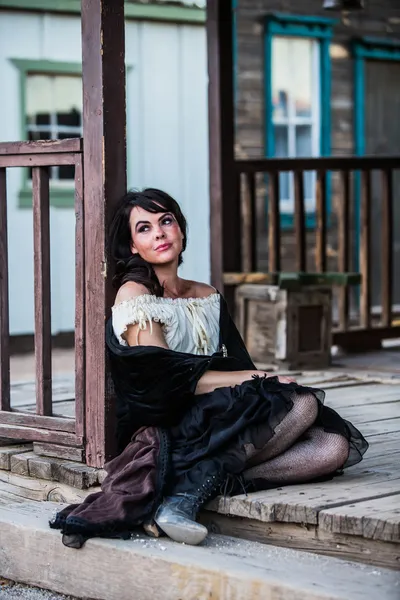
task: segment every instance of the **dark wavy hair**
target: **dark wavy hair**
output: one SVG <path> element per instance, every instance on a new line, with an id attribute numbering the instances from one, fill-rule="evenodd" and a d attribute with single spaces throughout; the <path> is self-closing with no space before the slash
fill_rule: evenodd
<path id="1" fill-rule="evenodd" d="M 153 294 L 157 296 L 163 296 L 164 290 L 157 277 L 152 265 L 146 261 L 138 254 L 133 254 L 131 248 L 132 238 L 129 218 L 133 207 L 139 207 L 151 213 L 164 213 L 169 212 L 173 214 L 183 234 L 183 247 L 179 259 L 178 266 L 183 262 L 182 254 L 186 247 L 187 241 L 187 222 L 177 202 L 166 193 L 157 189 L 147 188 L 142 191 L 129 191 L 119 202 L 112 220 L 109 233 L 109 256 L 115 263 L 115 273 L 113 279 L 113 285 L 117 289 L 129 280 L 143 285 Z"/>

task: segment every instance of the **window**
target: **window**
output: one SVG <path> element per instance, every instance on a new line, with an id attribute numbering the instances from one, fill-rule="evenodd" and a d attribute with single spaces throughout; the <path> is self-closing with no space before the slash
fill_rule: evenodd
<path id="1" fill-rule="evenodd" d="M 82 136 L 82 82 L 80 76 L 49 74 L 28 74 L 26 80 L 26 140 L 58 140 Z M 51 182 L 57 181 L 74 180 L 74 166 L 60 166 L 51 168 Z"/>
<path id="2" fill-rule="evenodd" d="M 82 136 L 82 90 L 81 67 L 80 63 L 69 63 L 41 60 L 34 60 L 12 59 L 11 61 L 19 72 L 20 78 L 20 100 L 21 132 L 20 139 L 29 140 L 63 139 Z M 65 207 L 74 207 L 74 186 L 73 182 L 74 170 L 70 165 L 51 168 L 50 178 L 50 202 L 52 206 Z M 23 169 L 22 184 L 19 194 L 19 206 L 28 208 L 32 207 L 32 194 L 31 169 Z"/>
<path id="3" fill-rule="evenodd" d="M 290 15 L 271 15 L 265 19 L 265 128 L 265 152 L 267 157 L 314 157 L 330 154 L 330 70 L 329 43 L 333 20 L 310 17 L 297 17 Z M 294 206 L 294 189 L 293 178 L 290 173 L 282 173 L 280 177 L 281 211 L 283 225 L 292 225 Z M 306 172 L 304 181 L 305 203 L 308 224 L 312 224 L 312 219 L 315 207 L 315 191 L 316 175 L 312 172 Z"/>

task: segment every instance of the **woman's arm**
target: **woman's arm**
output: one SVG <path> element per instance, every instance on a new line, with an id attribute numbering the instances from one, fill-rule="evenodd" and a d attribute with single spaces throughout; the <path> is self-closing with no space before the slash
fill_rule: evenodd
<path id="1" fill-rule="evenodd" d="M 209 370 L 202 375 L 197 384 L 195 394 L 198 395 L 214 391 L 215 389 L 223 387 L 232 387 L 239 385 L 245 381 L 251 380 L 253 376 L 268 377 L 274 376 L 274 374 L 269 374 L 262 371 L 255 370 L 235 371 L 215 371 Z M 148 346 L 155 346 L 168 349 L 160 323 L 156 322 L 152 322 L 152 331 L 148 325 L 145 330 L 139 330 L 139 325 L 129 325 L 127 330 L 124 334 L 124 338 L 130 346 L 135 346 L 139 345 Z M 295 380 L 290 378 L 278 376 L 279 381 L 283 383 L 289 383 Z"/>

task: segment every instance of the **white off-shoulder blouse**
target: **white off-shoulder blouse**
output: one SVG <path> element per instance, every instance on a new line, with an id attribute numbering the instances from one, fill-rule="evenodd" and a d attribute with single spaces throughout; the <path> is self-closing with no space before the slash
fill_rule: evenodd
<path id="1" fill-rule="evenodd" d="M 167 345 L 171 350 L 200 355 L 210 355 L 218 350 L 219 340 L 220 295 L 216 292 L 207 297 L 201 298 L 179 298 L 175 299 L 159 297 L 152 295 L 142 295 L 122 302 L 112 307 L 112 321 L 114 333 L 121 345 L 128 345 L 123 336 L 130 324 L 139 324 L 139 333 L 149 327 L 151 332 L 153 321 L 161 323 Z"/>

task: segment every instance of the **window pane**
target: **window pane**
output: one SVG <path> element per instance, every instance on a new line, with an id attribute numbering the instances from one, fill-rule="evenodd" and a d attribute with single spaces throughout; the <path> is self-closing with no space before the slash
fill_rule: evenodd
<path id="1" fill-rule="evenodd" d="M 312 148 L 312 127 L 307 125 L 296 126 L 296 156 L 301 157 L 310 157 L 313 155 Z M 314 172 L 306 171 L 304 177 L 304 186 L 305 198 L 308 199 L 313 198 L 313 194 Z"/>
<path id="2" fill-rule="evenodd" d="M 54 111 L 57 116 L 57 122 L 59 126 L 80 127 L 81 123 L 82 101 L 82 82 L 80 77 L 74 76 L 54 76 L 53 80 L 54 98 Z"/>
<path id="3" fill-rule="evenodd" d="M 288 127 L 284 125 L 278 125 L 274 127 L 274 129 L 275 157 L 288 157 Z M 280 180 L 280 195 L 281 199 L 288 199 L 290 194 L 289 189 L 289 173 L 284 172 L 279 174 Z"/>
<path id="4" fill-rule="evenodd" d="M 51 78 L 46 75 L 28 75 L 26 82 L 26 110 L 28 118 L 33 118 L 39 113 L 44 113 L 48 114 L 52 112 L 53 106 L 51 84 Z"/>
<path id="5" fill-rule="evenodd" d="M 311 117 L 312 113 L 312 79 L 318 75 L 313 70 L 313 52 L 315 42 L 312 40 L 297 38 L 291 39 L 291 55 L 293 67 L 292 88 L 291 87 L 294 103 L 296 116 L 305 117 Z"/>
<path id="6" fill-rule="evenodd" d="M 291 81 L 290 72 L 290 39 L 281 37 L 275 37 L 272 41 L 272 92 L 273 114 L 274 119 L 288 116 L 288 111 L 289 93 Z"/>

